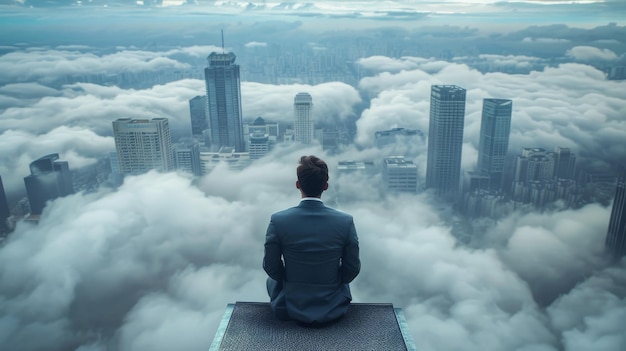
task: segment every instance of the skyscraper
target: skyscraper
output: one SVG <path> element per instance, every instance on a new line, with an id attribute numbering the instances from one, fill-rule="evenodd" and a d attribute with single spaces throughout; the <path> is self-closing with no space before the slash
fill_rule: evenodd
<path id="1" fill-rule="evenodd" d="M 154 169 L 161 171 L 168 171 L 174 169 L 174 164 L 171 139 L 168 118 L 138 119 L 122 118 L 113 121 L 113 129 L 118 159 L 119 170 L 122 175 L 133 174 L 140 174 L 148 171 Z"/>
<path id="2" fill-rule="evenodd" d="M 314 137 L 314 124 L 312 112 L 313 104 L 311 95 L 307 93 L 298 93 L 294 99 L 294 126 L 295 140 L 303 144 L 312 144 Z"/>
<path id="3" fill-rule="evenodd" d="M 68 161 L 58 161 L 59 155 L 56 153 L 44 156 L 30 163 L 30 175 L 24 178 L 24 181 L 29 202 L 31 215 L 40 215 L 48 201 L 74 193 L 72 175 L 69 169 Z"/>
<path id="4" fill-rule="evenodd" d="M 607 251 L 614 257 L 619 258 L 626 255 L 626 168 L 624 168 L 618 178 L 608 229 L 605 244 Z"/>
<path id="5" fill-rule="evenodd" d="M 492 189 L 500 189 L 502 185 L 502 177 L 504 169 L 504 164 L 508 149 L 511 122 L 512 106 L 512 101 L 507 99 L 484 99 L 483 104 L 480 135 L 478 153 L 478 173 L 482 176 L 486 176 L 488 181 L 488 187 Z"/>
<path id="6" fill-rule="evenodd" d="M 191 119 L 192 136 L 203 136 L 203 131 L 208 129 L 208 105 L 206 96 L 197 96 L 189 100 L 190 117 Z"/>
<path id="7" fill-rule="evenodd" d="M 205 81 L 207 94 L 209 115 L 209 125 L 211 132 L 211 141 L 215 149 L 219 149 L 222 147 L 234 147 L 236 152 L 245 152 L 245 141 L 243 135 L 243 128 L 242 115 L 239 65 L 234 63 L 236 58 L 235 54 L 231 53 L 219 53 L 213 52 L 207 58 L 209 66 L 205 68 Z"/>
<path id="8" fill-rule="evenodd" d="M 460 176 L 465 110 L 466 90 L 458 86 L 442 85 L 433 85 L 431 89 L 430 112 L 426 182 L 426 187 L 434 189 L 436 195 L 445 200 L 454 200 L 458 192 Z"/>

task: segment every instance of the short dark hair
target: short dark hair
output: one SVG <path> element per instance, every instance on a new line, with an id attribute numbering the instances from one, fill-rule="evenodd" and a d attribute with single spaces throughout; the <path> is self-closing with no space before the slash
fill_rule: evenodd
<path id="1" fill-rule="evenodd" d="M 310 155 L 310 156 L 301 156 L 297 170 L 297 175 L 300 186 L 300 188 L 306 196 L 313 197 L 317 197 L 321 195 L 329 178 L 327 164 L 322 160 L 316 156 Z"/>

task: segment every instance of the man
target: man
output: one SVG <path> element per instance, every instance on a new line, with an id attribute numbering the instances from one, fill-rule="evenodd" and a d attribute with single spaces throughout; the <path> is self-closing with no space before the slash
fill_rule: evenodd
<path id="1" fill-rule="evenodd" d="M 325 206 L 321 200 L 322 192 L 328 188 L 328 167 L 324 161 L 315 156 L 302 156 L 297 171 L 296 188 L 300 191 L 302 199 L 299 205 L 273 214 L 267 229 L 263 267 L 269 276 L 267 286 L 271 301 L 270 305 L 276 317 L 282 320 L 292 319 L 307 324 L 322 324 L 336 320 L 345 314 L 352 298 L 348 284 L 357 276 L 360 270 L 359 248 L 358 239 L 352 216 Z"/>

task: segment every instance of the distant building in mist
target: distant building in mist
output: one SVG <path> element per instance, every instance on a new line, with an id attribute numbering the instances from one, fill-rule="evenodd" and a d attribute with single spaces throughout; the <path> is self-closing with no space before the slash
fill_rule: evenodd
<path id="1" fill-rule="evenodd" d="M 174 163 L 170 130 L 167 118 L 140 119 L 123 118 L 113 121 L 113 129 L 116 147 L 119 170 L 122 175 L 139 174 L 152 170 L 165 171 L 169 171 L 174 169 Z"/>
<path id="2" fill-rule="evenodd" d="M 200 155 L 201 175 L 206 175 L 219 165 L 226 165 L 231 170 L 240 170 L 246 167 L 250 164 L 250 154 L 247 152 L 236 152 L 234 148 L 230 147 L 223 147 L 217 152 L 211 152 L 201 151 Z"/>
<path id="3" fill-rule="evenodd" d="M 268 134 L 270 138 L 274 143 L 278 140 L 280 132 L 280 126 L 278 122 L 272 122 L 268 121 L 261 117 L 257 117 L 252 123 L 246 122 L 244 124 L 244 134 L 247 135 L 254 133 Z"/>
<path id="4" fill-rule="evenodd" d="M 414 144 L 421 143 L 424 139 L 424 134 L 420 130 L 414 129 L 397 128 L 393 128 L 389 130 L 376 131 L 374 135 L 375 143 L 376 147 L 381 148 L 390 145 L 397 144 Z"/>
<path id="5" fill-rule="evenodd" d="M 304 144 L 311 144 L 314 139 L 314 133 L 313 106 L 312 98 L 310 94 L 303 92 L 296 95 L 294 99 L 294 129 L 295 141 Z"/>
<path id="6" fill-rule="evenodd" d="M 426 188 L 433 189 L 438 197 L 447 200 L 454 200 L 458 193 L 460 178 L 466 95 L 466 90 L 458 86 L 442 85 L 433 85 L 431 89 L 427 168 L 426 177 Z"/>
<path id="7" fill-rule="evenodd" d="M 269 151 L 273 149 L 276 144 L 279 132 L 279 127 L 278 123 L 267 123 L 262 117 L 258 117 L 251 123 L 244 123 L 244 135 L 247 135 L 247 148 L 251 160 L 256 160 L 266 155 Z"/>
<path id="8" fill-rule="evenodd" d="M 568 149 L 557 147 L 555 152 L 549 152 L 542 148 L 523 148 L 521 154 L 515 157 L 512 191 L 512 199 L 525 203 L 530 203 L 539 208 L 557 200 L 562 200 L 566 205 L 570 206 L 581 201 L 576 182 L 573 178 L 575 163 L 575 157 Z"/>
<path id="9" fill-rule="evenodd" d="M 387 187 L 387 190 L 393 192 L 403 192 L 416 193 L 418 188 L 417 177 L 417 166 L 411 161 L 406 159 L 402 156 L 391 156 L 383 158 L 383 178 Z"/>
<path id="10" fill-rule="evenodd" d="M 59 155 L 56 153 L 44 156 L 30 163 L 29 167 L 31 174 L 24 178 L 24 181 L 29 202 L 31 215 L 40 215 L 48 201 L 74 193 L 72 175 L 70 171 L 68 162 L 64 161 L 58 161 Z"/>
<path id="11" fill-rule="evenodd" d="M 1 176 L 0 177 L 0 235 L 9 231 L 8 219 L 11 215 L 10 210 L 7 199 Z"/>
<path id="12" fill-rule="evenodd" d="M 339 161 L 337 169 L 339 174 L 349 174 L 360 173 L 366 175 L 374 175 L 379 171 L 373 161 Z"/>
<path id="13" fill-rule="evenodd" d="M 117 152 L 110 152 L 109 155 L 109 161 L 111 170 L 110 179 L 109 179 L 112 185 L 117 186 L 121 185 L 123 182 L 123 176 L 121 172 L 120 171 L 120 167 Z"/>
<path id="14" fill-rule="evenodd" d="M 189 105 L 191 124 L 192 134 L 193 136 L 202 137 L 205 130 L 209 129 L 208 118 L 208 107 L 207 96 L 197 96 L 189 100 Z"/>
<path id="15" fill-rule="evenodd" d="M 521 154 L 517 155 L 515 159 L 514 182 L 522 182 L 539 181 L 552 179 L 554 168 L 554 152 L 549 152 L 542 148 L 523 148 Z"/>
<path id="16" fill-rule="evenodd" d="M 200 147 L 197 142 L 189 141 L 184 141 L 174 145 L 174 158 L 175 168 L 180 171 L 198 176 L 201 174 L 200 155 Z"/>
<path id="17" fill-rule="evenodd" d="M 576 156 L 571 152 L 569 148 L 557 147 L 556 146 L 554 156 L 554 169 L 553 176 L 557 179 L 574 179 L 575 177 Z"/>
<path id="18" fill-rule="evenodd" d="M 222 147 L 233 147 L 236 152 L 244 152 L 246 147 L 243 132 L 242 111 L 241 100 L 240 77 L 240 69 L 239 65 L 235 64 L 236 55 L 232 53 L 219 53 L 213 52 L 207 58 L 209 66 L 205 68 L 205 82 L 207 94 L 209 115 L 209 124 L 211 136 L 211 142 L 214 147 L 214 150 L 218 150 Z"/>
<path id="19" fill-rule="evenodd" d="M 329 152 L 338 152 L 341 144 L 342 144 L 342 139 L 341 132 L 336 129 L 327 129 L 329 130 L 324 129 L 320 138 L 323 150 Z"/>
<path id="20" fill-rule="evenodd" d="M 477 166 L 479 175 L 486 177 L 487 183 L 487 187 L 491 189 L 500 189 L 502 186 L 505 158 L 507 156 L 510 133 L 512 109 L 512 101 L 507 99 L 484 99 L 483 102 Z"/>
<path id="21" fill-rule="evenodd" d="M 612 255 L 617 258 L 621 257 L 626 255 L 626 168 L 624 168 L 618 178 L 609 223 L 605 244 L 607 251 Z"/>

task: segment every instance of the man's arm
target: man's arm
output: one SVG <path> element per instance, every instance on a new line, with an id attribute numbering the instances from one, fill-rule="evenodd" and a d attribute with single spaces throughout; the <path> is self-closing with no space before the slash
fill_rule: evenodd
<path id="1" fill-rule="evenodd" d="M 359 246 L 358 238 L 354 224 L 354 220 L 350 220 L 350 226 L 348 240 L 346 244 L 343 249 L 341 271 L 341 275 L 342 283 L 346 284 L 351 282 L 360 272 Z"/>
<path id="2" fill-rule="evenodd" d="M 284 267 L 282 259 L 282 248 L 272 220 L 271 219 L 266 232 L 265 247 L 265 252 L 263 262 L 263 267 L 269 277 L 279 282 L 282 281 L 284 274 Z"/>

